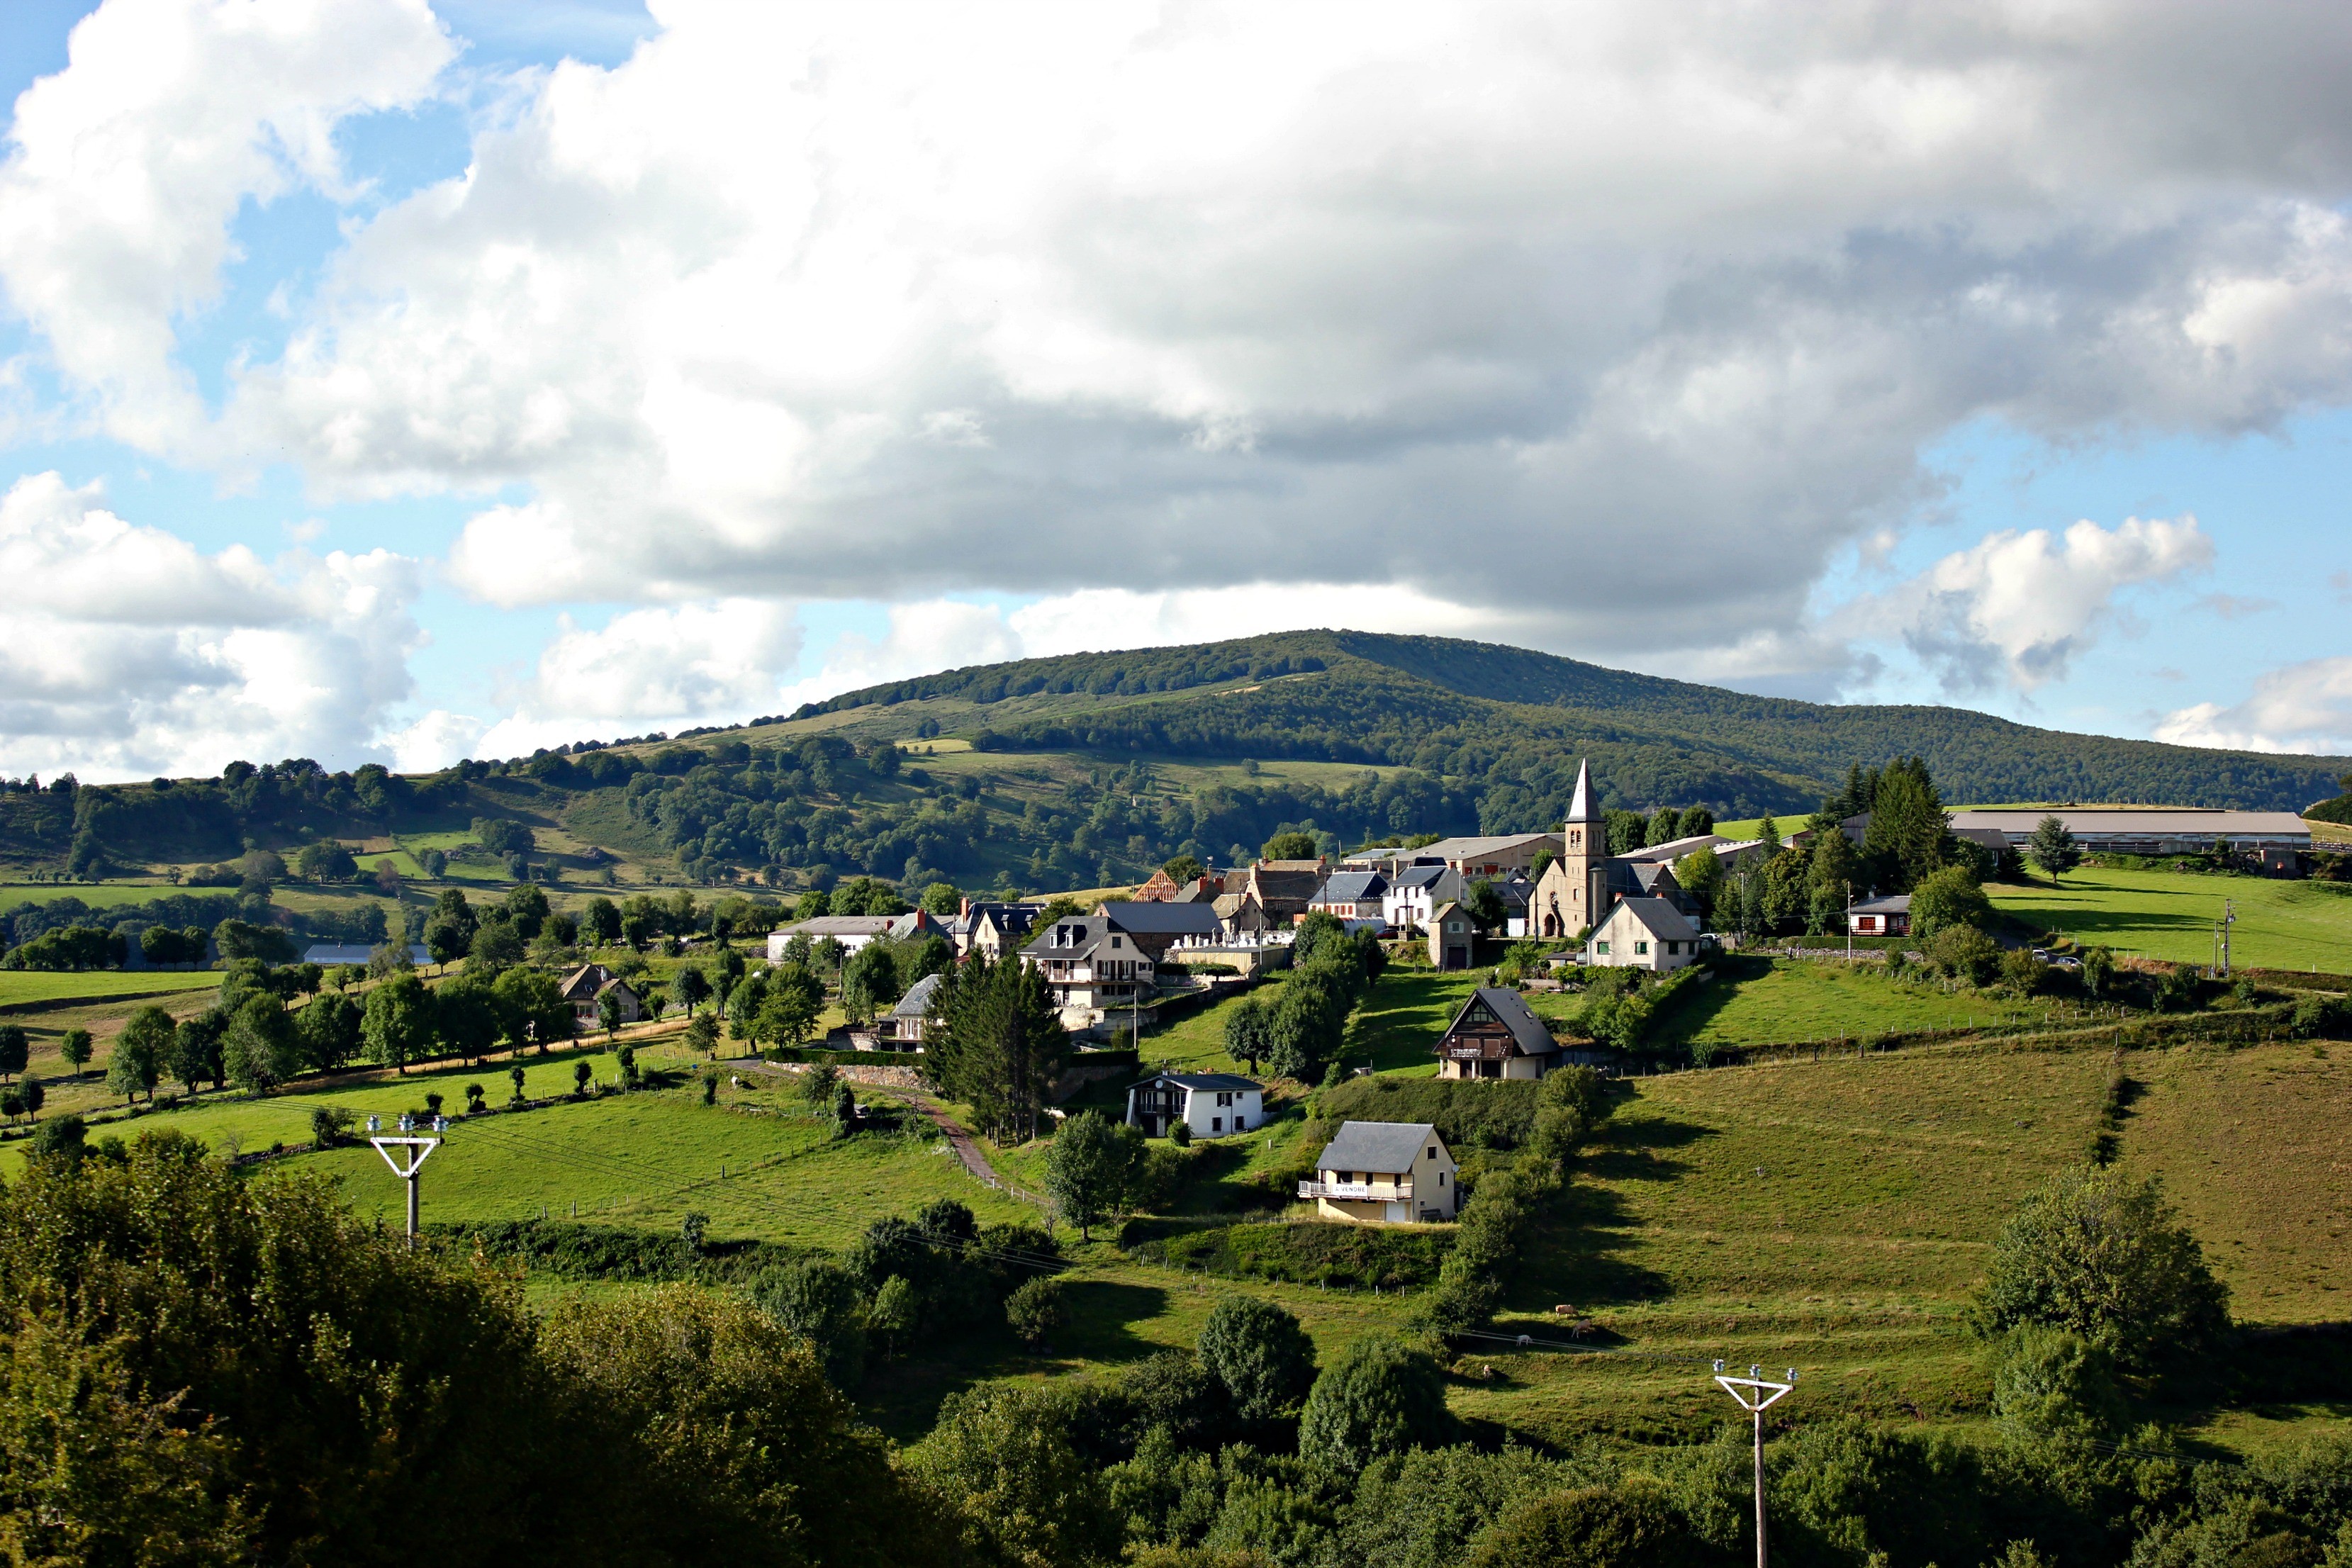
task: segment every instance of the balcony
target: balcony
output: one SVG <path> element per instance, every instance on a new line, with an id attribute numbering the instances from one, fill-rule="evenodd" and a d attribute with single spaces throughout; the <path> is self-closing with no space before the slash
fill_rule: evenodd
<path id="1" fill-rule="evenodd" d="M 1413 1189 L 1412 1183 L 1328 1182 L 1309 1179 L 1299 1182 L 1298 1195 L 1301 1199 L 1328 1199 L 1337 1201 L 1383 1202 L 1412 1202 Z"/>

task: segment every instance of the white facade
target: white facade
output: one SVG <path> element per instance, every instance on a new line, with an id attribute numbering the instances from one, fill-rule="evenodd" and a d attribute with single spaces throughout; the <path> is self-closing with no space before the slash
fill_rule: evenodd
<path id="1" fill-rule="evenodd" d="M 1194 1138 L 1213 1139 L 1246 1131 L 1265 1124 L 1260 1085 L 1234 1074 L 1162 1074 L 1129 1089 L 1127 1121 L 1153 1136 L 1165 1136 L 1181 1121 Z"/>
<path id="2" fill-rule="evenodd" d="M 1590 937 L 1585 946 L 1585 963 L 1591 966 L 1640 968 L 1661 972 L 1680 969 L 1697 961 L 1700 932 L 1677 909 L 1661 898 L 1630 898 L 1621 900 Z"/>

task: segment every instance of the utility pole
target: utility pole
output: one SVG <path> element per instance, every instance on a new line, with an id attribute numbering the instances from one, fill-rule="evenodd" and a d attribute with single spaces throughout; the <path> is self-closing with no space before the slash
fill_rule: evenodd
<path id="1" fill-rule="evenodd" d="M 1761 1447 L 1761 1411 L 1791 1391 L 1798 1376 L 1794 1369 L 1788 1369 L 1784 1383 L 1762 1379 L 1759 1367 L 1751 1365 L 1748 1377 L 1727 1376 L 1723 1373 L 1724 1362 L 1715 1362 L 1716 1380 L 1752 1416 L 1754 1424 L 1754 1477 L 1757 1541 L 1757 1568 L 1767 1568 L 1766 1510 Z"/>
<path id="2" fill-rule="evenodd" d="M 372 1136 L 370 1140 L 394 1173 L 404 1180 L 406 1189 L 406 1227 L 407 1246 L 413 1250 L 415 1245 L 419 1216 L 419 1174 L 422 1164 L 442 1140 L 437 1137 L 406 1136 Z M 397 1158 L 393 1151 L 396 1148 L 404 1150 Z"/>
<path id="3" fill-rule="evenodd" d="M 2229 977 L 2231 966 L 2231 955 L 2230 947 L 2231 929 L 2234 922 L 2234 900 L 2225 900 L 2225 913 L 2220 928 L 2220 977 L 2225 979 Z"/>
<path id="4" fill-rule="evenodd" d="M 1845 895 L 1846 955 L 1850 964 L 1853 958 L 1853 905 L 1851 882 L 1849 879 L 1844 884 Z"/>

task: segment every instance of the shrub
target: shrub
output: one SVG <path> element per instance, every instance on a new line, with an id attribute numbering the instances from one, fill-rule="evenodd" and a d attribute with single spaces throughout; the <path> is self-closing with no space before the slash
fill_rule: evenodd
<path id="1" fill-rule="evenodd" d="M 1007 1324 L 1021 1342 L 1034 1347 L 1041 1345 L 1064 1325 L 1066 1316 L 1063 1297 L 1065 1288 L 1061 1280 L 1049 1275 L 1032 1279 L 1014 1290 L 1005 1300 L 1004 1309 Z"/>
<path id="2" fill-rule="evenodd" d="M 1464 1081 L 1431 1078 L 1410 1079 L 1377 1074 L 1343 1082 L 1318 1094 L 1316 1103 L 1318 1119 L 1333 1123 L 1347 1121 L 1432 1123 L 1452 1148 L 1515 1149 L 1528 1140 L 1539 1105 L 1539 1082 L 1516 1079 Z"/>
<path id="3" fill-rule="evenodd" d="M 844 1269 L 829 1259 L 809 1258 L 766 1269 L 754 1279 L 751 1292 L 754 1303 L 789 1331 L 809 1343 L 830 1380 L 838 1389 L 854 1389 L 862 1378 L 866 1356 L 866 1316 L 853 1280 Z"/>
<path id="4" fill-rule="evenodd" d="M 1318 1377 L 1304 1406 L 1299 1429 L 1299 1458 L 1318 1469 L 1353 1475 L 1378 1456 L 1416 1448 L 1437 1448 L 1455 1439 L 1456 1423 L 1444 1404 L 1443 1380 L 1436 1363 L 1426 1354 L 1391 1339 L 1359 1340 L 1338 1363 Z"/>
<path id="5" fill-rule="evenodd" d="M 2135 1184 L 2113 1170 L 2086 1166 L 2065 1170 L 2011 1215 L 1997 1237 L 1972 1311 L 1979 1331 L 1994 1333 L 2030 1324 L 2068 1330 L 2105 1352 L 2126 1372 L 2152 1373 L 2163 1359 L 2190 1356 L 2217 1340 L 2228 1329 L 2228 1290 L 2209 1270 L 2196 1239 L 2178 1223 L 2154 1179 Z"/>
<path id="6" fill-rule="evenodd" d="M 2001 1342 L 1994 1373 L 1992 1405 L 1996 1416 L 2018 1436 L 2039 1437 L 2060 1434 L 2097 1438 L 2122 1428 L 2125 1419 L 2112 1357 L 2102 1348 L 2070 1330 L 2025 1324 L 2011 1331 Z"/>
<path id="7" fill-rule="evenodd" d="M 1664 1489 L 1645 1477 L 1633 1476 L 1614 1487 L 1589 1487 L 1533 1498 L 1512 1509 L 1476 1539 L 1468 1561 L 1472 1568 L 1695 1568 L 1721 1560 L 1696 1534 L 1688 1517 Z"/>
<path id="8" fill-rule="evenodd" d="M 2050 966 L 2027 949 L 2014 949 L 2004 953 L 2000 959 L 2000 971 L 2002 981 L 2021 996 L 2031 997 L 2042 988 L 2051 972 Z"/>
<path id="9" fill-rule="evenodd" d="M 1936 934 L 1925 943 L 1926 957 L 1944 974 L 1980 987 L 1990 983 L 1999 969 L 2002 955 L 1997 944 L 1982 931 L 1970 925 L 1950 925 Z"/>
<path id="10" fill-rule="evenodd" d="M 1314 1386 L 1317 1357 L 1313 1344 L 1294 1315 L 1275 1302 L 1238 1296 L 1223 1299 L 1213 1310 L 1197 1342 L 1202 1366 L 1228 1392 L 1236 1413 L 1245 1421 L 1271 1421 L 1286 1414 Z"/>
<path id="11" fill-rule="evenodd" d="M 1976 877 L 1965 867 L 1948 866 L 1927 876 L 1914 888 L 1910 908 L 1913 932 L 1927 940 L 1958 927 L 1982 928 L 1991 922 L 1992 909 Z"/>

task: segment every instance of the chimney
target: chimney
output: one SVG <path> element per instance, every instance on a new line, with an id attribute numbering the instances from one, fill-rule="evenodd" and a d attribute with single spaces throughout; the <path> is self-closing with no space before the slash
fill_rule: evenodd
<path id="1" fill-rule="evenodd" d="M 960 900 L 959 919 L 969 918 L 971 907 L 971 901 L 968 896 L 961 896 Z"/>

